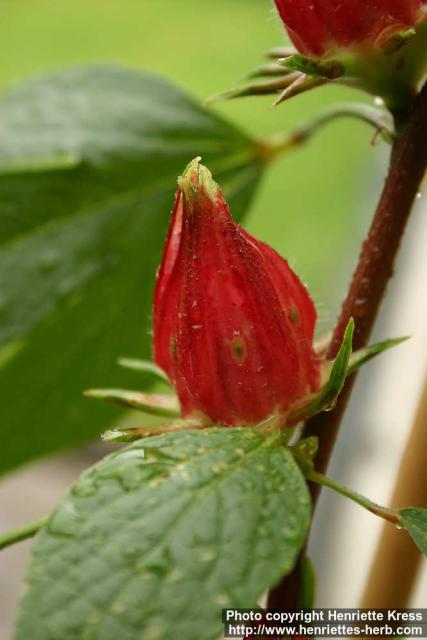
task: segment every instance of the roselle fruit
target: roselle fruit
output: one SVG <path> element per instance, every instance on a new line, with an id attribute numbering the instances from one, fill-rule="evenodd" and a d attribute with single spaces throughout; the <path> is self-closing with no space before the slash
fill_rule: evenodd
<path id="1" fill-rule="evenodd" d="M 427 4 L 421 0 L 342 0 L 275 0 L 276 6 L 292 40 L 298 50 L 305 55 L 321 56 L 328 52 L 355 47 L 380 47 L 394 35 L 415 26 L 427 18 Z"/>
<path id="2" fill-rule="evenodd" d="M 158 272 L 154 300 L 154 333 L 153 348 L 155 361 L 168 375 L 180 400 L 183 417 L 194 417 L 209 423 L 233 426 L 255 425 L 274 415 L 284 415 L 302 398 L 316 391 L 320 384 L 320 363 L 313 349 L 313 336 L 317 312 L 307 291 L 285 260 L 270 247 L 254 238 L 233 220 L 226 201 L 208 169 L 197 159 L 188 165 L 180 179 L 161 264 Z"/>
<path id="3" fill-rule="evenodd" d="M 381 98 L 394 115 L 405 115 L 411 108 L 412 99 L 418 91 L 427 71 L 427 3 L 419 0 L 275 0 L 276 6 L 287 31 L 301 58 L 294 56 L 289 68 L 315 77 L 309 83 L 302 75 L 292 93 L 298 93 L 328 81 L 336 81 L 368 92 Z"/>

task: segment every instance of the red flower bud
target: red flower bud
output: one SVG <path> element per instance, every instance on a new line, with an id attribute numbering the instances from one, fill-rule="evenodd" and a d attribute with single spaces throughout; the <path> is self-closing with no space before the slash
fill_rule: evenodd
<path id="1" fill-rule="evenodd" d="M 298 399 L 318 389 L 320 382 L 319 363 L 312 346 L 316 312 L 308 293 L 286 262 L 270 247 L 254 238 L 234 222 L 221 192 L 208 170 L 197 159 L 188 166 L 180 180 L 161 265 L 158 272 L 154 301 L 154 359 L 167 373 L 180 399 L 183 416 L 202 417 L 213 423 L 228 425 L 254 425 L 276 413 L 285 413 Z"/>
<path id="2" fill-rule="evenodd" d="M 361 45 L 381 47 L 384 42 L 397 33 L 416 25 L 427 18 L 427 3 L 423 0 L 275 0 L 276 6 L 292 40 L 299 51 L 305 55 L 320 56 L 329 52 Z"/>

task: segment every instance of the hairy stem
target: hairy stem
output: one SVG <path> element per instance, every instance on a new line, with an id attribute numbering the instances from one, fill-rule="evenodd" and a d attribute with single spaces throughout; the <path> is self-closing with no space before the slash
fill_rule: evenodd
<path id="1" fill-rule="evenodd" d="M 355 350 L 365 347 L 369 339 L 388 283 L 393 273 L 394 264 L 411 210 L 427 167 L 427 82 L 416 98 L 405 120 L 396 117 L 396 134 L 391 154 L 389 170 L 380 200 L 368 235 L 363 244 L 358 263 L 339 317 L 327 355 L 330 360 L 336 356 L 347 324 L 352 316 L 355 320 L 355 330 L 353 344 Z M 316 460 L 316 468 L 321 474 L 326 471 L 345 410 L 353 387 L 355 376 L 351 376 L 339 399 L 336 407 L 332 412 L 319 414 L 308 421 L 304 431 L 304 437 L 319 436 L 319 450 Z M 299 591 L 295 586 L 295 575 L 291 574 L 272 591 L 269 598 L 269 606 L 295 608 Z M 317 501 L 320 489 L 319 485 L 310 484 L 314 505 Z M 295 572 L 300 571 L 297 565 Z"/>
<path id="2" fill-rule="evenodd" d="M 331 359 L 336 357 L 346 326 L 352 316 L 356 322 L 352 349 L 357 350 L 366 346 L 372 330 L 388 283 L 393 273 L 394 264 L 407 222 L 427 166 L 427 83 L 414 103 L 413 109 L 407 122 L 400 126 L 392 151 L 389 171 L 376 213 L 367 237 L 363 244 L 357 267 L 341 312 L 327 355 Z M 346 386 L 334 411 L 329 414 L 319 414 L 307 422 L 304 436 L 319 435 L 319 451 L 316 461 L 316 467 L 321 473 L 326 470 L 340 425 L 354 383 L 354 378 Z"/>
<path id="3" fill-rule="evenodd" d="M 46 524 L 48 518 L 43 518 L 8 532 L 0 536 L 0 550 L 17 543 L 21 541 L 35 536 L 38 531 Z"/>

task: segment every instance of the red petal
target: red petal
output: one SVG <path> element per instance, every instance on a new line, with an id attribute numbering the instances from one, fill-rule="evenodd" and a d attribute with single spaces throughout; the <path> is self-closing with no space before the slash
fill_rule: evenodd
<path id="1" fill-rule="evenodd" d="M 176 318 L 176 310 L 179 298 L 179 282 L 181 277 L 183 264 L 178 258 L 182 245 L 181 241 L 183 217 L 183 198 L 180 189 L 177 193 L 171 221 L 169 227 L 164 250 L 163 260 L 158 271 L 156 288 L 154 298 L 154 324 L 155 328 L 154 351 L 155 362 L 171 377 L 171 356 L 170 341 L 174 330 Z"/>

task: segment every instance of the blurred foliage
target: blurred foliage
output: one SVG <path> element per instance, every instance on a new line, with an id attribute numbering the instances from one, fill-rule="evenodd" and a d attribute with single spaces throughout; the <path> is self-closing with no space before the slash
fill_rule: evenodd
<path id="1" fill-rule="evenodd" d="M 159 72 L 203 99 L 230 87 L 261 61 L 263 51 L 282 42 L 284 37 L 269 0 L 217 0 L 213 3 L 196 0 L 89 0 L 7 0 L 0 5 L 0 35 L 2 43 L 2 67 L 0 71 L 0 88 L 32 75 L 89 62 L 112 62 Z M 385 152 L 382 144 L 371 147 L 372 131 L 360 123 L 346 121 L 330 125 L 305 147 L 280 158 L 268 173 L 245 222 L 251 232 L 276 247 L 307 282 L 319 308 L 320 331 L 331 324 L 354 262 L 357 249 L 370 216 L 379 186 Z M 340 87 L 332 87 L 308 94 L 274 109 L 269 98 L 248 99 L 217 105 L 213 109 L 245 129 L 253 136 L 260 137 L 287 130 L 306 122 L 322 108 L 347 99 L 367 100 L 364 96 Z M 53 353 L 37 348 L 26 360 L 27 372 L 18 388 L 9 383 L 7 390 L 11 405 L 20 406 L 20 396 L 37 383 L 37 371 L 49 360 L 61 359 L 61 343 L 71 339 L 59 330 L 51 336 Z M 29 429 L 44 423 L 43 406 L 27 405 L 12 430 Z M 109 385 L 106 357 L 110 358 L 113 344 L 109 344 L 108 352 L 100 350 L 96 369 L 104 374 L 91 385 Z M 65 376 L 48 390 L 59 422 L 64 397 L 58 386 L 68 384 Z M 141 351 L 138 345 L 122 354 L 119 342 L 116 355 L 147 356 L 146 348 Z M 21 345 L 15 343 L 3 356 L 10 361 Z M 148 314 L 148 305 L 135 308 L 134 319 Z M 51 437 L 46 430 L 39 453 L 48 449 Z M 107 427 L 116 410 L 108 408 L 103 413 Z M 114 290 L 105 290 L 106 301 L 114 308 Z M 80 438 L 93 432 L 93 427 L 82 424 Z M 171 206 L 164 199 L 161 204 L 167 214 Z M 35 335 L 46 330 L 42 327 L 35 327 Z M 78 328 L 70 316 L 70 326 Z"/>
<path id="2" fill-rule="evenodd" d="M 234 127 L 203 108 L 168 83 L 150 74 L 113 67 L 91 66 L 53 74 L 25 84 L 7 93 L 0 101 L 0 210 L 3 218 L 0 233 L 0 288 L 2 297 L 0 335 L 0 359 L 0 394 L 3 398 L 0 470 L 4 470 L 33 457 L 98 435 L 117 412 L 107 413 L 104 408 L 87 402 L 82 396 L 84 388 L 111 383 L 114 376 L 119 386 L 132 376 L 115 366 L 118 354 L 142 353 L 149 358 L 152 290 L 176 187 L 176 177 L 196 154 L 203 152 L 239 219 L 247 208 L 264 167 L 255 154 L 253 141 Z M 32 438 L 20 425 L 31 422 Z"/>

